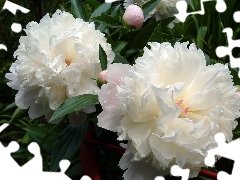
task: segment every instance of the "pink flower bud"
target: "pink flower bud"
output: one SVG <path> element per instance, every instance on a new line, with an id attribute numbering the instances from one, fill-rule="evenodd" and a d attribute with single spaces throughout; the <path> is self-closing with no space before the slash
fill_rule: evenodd
<path id="1" fill-rule="evenodd" d="M 107 70 L 105 70 L 101 72 L 100 71 L 97 81 L 98 86 L 101 87 L 102 85 L 107 83 L 106 78 L 107 74 L 106 76 Z"/>
<path id="2" fill-rule="evenodd" d="M 134 28 L 139 29 L 142 27 L 144 21 L 144 17 L 143 12 L 141 8 L 139 6 L 135 5 L 131 4 L 133 5 L 129 5 L 126 9 L 122 19 L 123 23 L 126 28 L 130 28 L 130 29 Z"/>

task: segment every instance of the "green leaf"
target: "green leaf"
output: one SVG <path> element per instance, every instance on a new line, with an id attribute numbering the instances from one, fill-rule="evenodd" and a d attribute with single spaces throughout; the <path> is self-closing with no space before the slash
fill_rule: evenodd
<path id="1" fill-rule="evenodd" d="M 1 111 L 4 112 L 14 107 L 16 107 L 16 106 L 15 102 L 10 104 Z"/>
<path id="2" fill-rule="evenodd" d="M 105 52 L 99 43 L 99 58 L 102 70 L 103 70 L 107 69 L 107 56 Z"/>
<path id="3" fill-rule="evenodd" d="M 142 49 L 150 40 L 161 41 L 162 36 L 160 35 L 158 35 L 158 33 L 161 34 L 161 28 L 162 28 L 168 25 L 176 17 L 170 17 L 172 18 L 167 18 L 163 20 L 155 22 L 147 26 L 141 30 L 139 32 L 134 38 L 130 44 L 129 47 L 129 49 Z M 152 36 L 152 40 L 151 38 Z M 159 25 L 160 24 L 162 25 Z"/>
<path id="4" fill-rule="evenodd" d="M 92 14 L 89 20 L 90 22 L 94 19 L 93 18 L 97 17 L 101 15 L 105 12 L 111 8 L 111 3 L 104 3 L 96 9 Z"/>
<path id="5" fill-rule="evenodd" d="M 68 99 L 62 104 L 58 107 L 49 121 L 50 122 L 52 122 L 65 115 L 82 109 L 88 106 L 96 103 L 97 101 L 98 103 L 98 96 L 96 95 L 88 94 L 84 94 L 82 95 L 81 95 Z"/>
<path id="6" fill-rule="evenodd" d="M 63 159 L 70 159 L 75 153 L 79 148 L 83 141 L 87 130 L 88 125 L 88 121 L 85 121 L 85 122 L 82 126 L 78 127 L 73 127 L 70 125 L 67 126 L 64 130 L 59 136 L 56 142 L 53 147 L 50 164 L 50 170 L 53 171 L 57 171 L 59 167 L 59 162 Z"/>
<path id="7" fill-rule="evenodd" d="M 83 2 L 82 0 L 71 0 L 71 7 L 74 13 L 75 13 L 78 18 L 82 18 L 85 22 L 87 20 L 86 15 L 86 14 Z"/>
<path id="8" fill-rule="evenodd" d="M 87 3 L 95 9 L 96 9 L 102 4 L 98 2 L 99 1 L 93 0 L 86 0 Z"/>
<path id="9" fill-rule="evenodd" d="M 98 21 L 104 25 L 112 28 L 118 28 L 122 26 L 122 23 L 118 21 L 118 20 L 113 17 L 105 15 L 101 15 L 103 16 L 99 16 L 92 19 L 95 20 L 97 20 Z"/>
<path id="10" fill-rule="evenodd" d="M 113 17 L 116 16 L 121 6 L 120 4 L 116 6 L 115 6 L 111 12 L 111 16 Z"/>
<path id="11" fill-rule="evenodd" d="M 161 0 L 152 0 L 146 3 L 142 6 L 144 17 L 146 17 L 158 4 Z"/>
<path id="12" fill-rule="evenodd" d="M 51 134 L 44 142 L 44 144 L 50 147 L 54 144 L 58 136 L 62 131 L 62 128 L 59 127 L 54 129 L 54 131 L 52 131 L 50 130 L 56 126 L 57 125 L 49 124 L 41 124 L 37 125 L 24 128 L 23 129 L 27 131 L 28 135 L 33 139 L 37 139 L 37 140 L 40 144 L 44 139 L 50 132 Z"/>
<path id="13" fill-rule="evenodd" d="M 158 21 L 142 29 L 135 37 L 130 44 L 129 49 L 135 49 L 133 48 L 139 49 L 143 48 L 147 43 L 155 29 L 160 22 L 161 21 Z"/>
<path id="14" fill-rule="evenodd" d="M 231 75 L 234 77 L 232 77 L 234 84 L 235 85 L 240 85 L 240 78 L 238 76 L 238 72 L 239 68 L 231 68 L 229 64 L 229 70 L 231 71 Z"/>
<path id="15" fill-rule="evenodd" d="M 213 64 L 211 59 L 208 55 L 204 53 L 206 61 L 206 65 L 210 65 Z"/>
<path id="16" fill-rule="evenodd" d="M 122 51 L 125 46 L 126 48 L 127 42 L 123 41 L 114 41 L 113 45 L 112 43 L 112 48 L 114 52 L 121 52 Z"/>
<path id="17" fill-rule="evenodd" d="M 197 46 L 202 49 L 203 49 L 203 45 L 207 30 L 207 27 L 206 26 L 202 26 L 198 29 L 197 38 Z"/>
<path id="18" fill-rule="evenodd" d="M 81 168 L 81 162 L 77 162 L 79 163 L 76 163 L 66 171 L 66 175 L 70 177 L 77 176 L 79 175 L 79 171 Z"/>
<path id="19" fill-rule="evenodd" d="M 162 38 L 162 34 L 161 30 L 162 32 L 161 25 L 161 21 L 156 27 L 153 32 L 151 36 L 150 37 L 149 42 L 157 42 L 161 43 L 163 41 Z"/>
<path id="20" fill-rule="evenodd" d="M 9 122 L 10 123 L 12 123 L 16 120 L 22 117 L 23 117 L 24 113 L 28 110 L 26 109 L 21 109 L 18 107 L 14 112 Z"/>
<path id="21" fill-rule="evenodd" d="M 120 63 L 125 64 L 129 64 L 129 63 L 123 56 L 122 57 L 120 53 L 116 52 L 115 53 L 115 57 L 113 63 Z"/>

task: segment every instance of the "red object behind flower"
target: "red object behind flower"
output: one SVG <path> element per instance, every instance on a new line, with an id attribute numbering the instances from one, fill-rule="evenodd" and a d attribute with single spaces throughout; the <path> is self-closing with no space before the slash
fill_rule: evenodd
<path id="1" fill-rule="evenodd" d="M 81 165 L 82 171 L 82 175 L 88 175 L 93 180 L 101 180 L 101 176 L 99 164 L 99 160 L 98 145 L 100 145 L 115 152 L 120 154 L 124 154 L 125 150 L 124 148 L 112 145 L 107 144 L 97 141 L 96 134 L 94 128 L 94 126 L 92 122 L 90 122 L 89 125 L 87 133 L 84 141 L 82 145 L 80 150 L 82 166 Z M 206 170 L 200 170 L 199 175 L 213 180 L 217 180 L 217 173 Z"/>
<path id="2" fill-rule="evenodd" d="M 96 139 L 96 133 L 95 131 L 93 122 L 89 122 L 88 130 L 87 131 L 84 142 L 82 144 L 80 149 L 81 167 L 82 176 L 83 175 L 87 175 L 93 180 L 101 180 L 100 166 L 99 161 L 99 151 L 98 144 L 91 143 L 86 140 L 87 139 L 97 140 Z"/>

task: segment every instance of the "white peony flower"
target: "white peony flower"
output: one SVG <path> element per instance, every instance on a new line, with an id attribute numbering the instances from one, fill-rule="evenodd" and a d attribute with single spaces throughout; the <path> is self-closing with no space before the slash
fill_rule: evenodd
<path id="1" fill-rule="evenodd" d="M 124 179 L 132 179 L 132 175 L 141 168 L 148 167 L 153 171 L 152 167 L 140 165 L 144 162 L 153 165 L 156 171 L 162 175 L 162 171 L 169 174 L 171 166 L 176 164 L 181 167 L 191 169 L 190 177 L 196 177 L 201 167 L 205 166 L 204 162 L 204 158 L 208 150 L 216 146 L 214 135 L 219 132 L 223 132 L 227 140 L 231 142 L 232 136 L 232 130 L 237 126 L 236 118 L 240 117 L 239 109 L 240 109 L 239 97 L 236 93 L 237 88 L 233 86 L 232 77 L 228 68 L 226 65 L 218 64 L 206 66 L 206 61 L 203 52 L 192 43 L 188 48 L 188 43 L 176 43 L 173 48 L 170 43 L 149 43 L 151 49 L 145 48 L 143 56 L 136 60 L 136 64 L 132 67 L 126 65 L 122 69 L 123 73 L 112 73 L 121 68 L 116 65 L 109 66 L 107 73 L 108 79 L 108 84 L 103 85 L 100 91 L 99 96 L 103 111 L 98 117 L 98 125 L 104 128 L 118 133 L 120 140 L 129 140 L 130 143 L 125 154 L 119 165 L 124 169 L 129 168 L 124 175 Z M 147 171 L 141 170 L 141 179 L 148 179 Z"/>
<path id="2" fill-rule="evenodd" d="M 154 11 L 150 12 L 149 16 L 148 16 L 144 18 L 148 18 L 153 16 L 157 19 L 156 20 L 166 19 L 164 18 L 173 17 L 175 13 L 176 14 L 177 14 L 176 3 L 179 1 L 184 1 L 182 0 L 161 0 L 158 4 L 153 10 Z M 126 7 L 131 4 L 136 3 L 142 6 L 143 5 L 150 1 L 151 0 L 125 0 L 125 4 L 124 4 Z M 184 0 L 188 3 L 191 1 L 189 0 Z"/>
<path id="3" fill-rule="evenodd" d="M 55 109 L 67 99 L 76 96 L 84 94 L 97 94 L 99 90 L 95 80 L 101 71 L 99 56 L 99 43 L 107 54 L 107 59 L 109 64 L 113 61 L 114 57 L 110 44 L 107 43 L 104 35 L 99 30 L 95 30 L 95 24 L 86 22 L 78 18 L 75 19 L 71 14 L 57 10 L 50 18 L 49 13 L 43 17 L 39 24 L 35 22 L 30 22 L 25 29 L 26 35 L 20 38 L 20 44 L 14 55 L 18 59 L 12 65 L 10 69 L 10 73 L 6 74 L 6 78 L 9 79 L 8 85 L 14 89 L 18 90 L 15 100 L 17 105 L 23 109 L 29 108 L 29 114 L 30 118 L 36 118 L 44 115 L 49 118 Z M 96 108 L 92 106 L 85 109 L 85 113 L 93 112 Z"/>

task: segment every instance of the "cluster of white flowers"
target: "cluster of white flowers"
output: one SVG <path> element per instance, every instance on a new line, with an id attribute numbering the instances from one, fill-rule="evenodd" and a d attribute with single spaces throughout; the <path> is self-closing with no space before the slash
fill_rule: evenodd
<path id="1" fill-rule="evenodd" d="M 18 90 L 15 100 L 17 105 L 23 109 L 29 108 L 29 114 L 30 118 L 36 118 L 45 115 L 49 117 L 57 107 L 68 98 L 88 93 L 97 94 L 99 90 L 95 80 L 101 71 L 101 67 L 99 57 L 99 43 L 107 54 L 107 59 L 109 64 L 113 61 L 114 57 L 110 44 L 106 43 L 106 39 L 100 31 L 95 29 L 95 24 L 86 22 L 81 19 L 76 19 L 69 13 L 58 10 L 50 17 L 48 13 L 41 20 L 39 24 L 36 22 L 30 22 L 25 29 L 26 35 L 20 38 L 20 44 L 14 55 L 18 59 L 12 65 L 10 69 L 10 73 L 6 74 L 6 78 L 9 79 L 8 85 L 14 89 Z M 93 106 L 84 110 L 87 112 L 95 111 Z"/>
<path id="2" fill-rule="evenodd" d="M 162 175 L 161 169 L 167 174 L 171 166 L 175 164 L 183 168 L 189 168 L 191 171 L 190 177 L 197 176 L 200 168 L 204 166 L 204 158 L 208 150 L 216 146 L 214 136 L 217 132 L 223 132 L 229 142 L 232 138 L 232 130 L 237 126 L 236 118 L 240 117 L 240 99 L 236 92 L 237 88 L 233 86 L 232 77 L 226 65 L 218 64 L 206 66 L 205 54 L 192 43 L 188 48 L 188 43 L 176 43 L 173 48 L 170 43 L 149 43 L 151 49 L 145 48 L 143 56 L 137 59 L 134 66 L 115 64 L 110 65 L 107 71 L 107 84 L 103 85 L 99 94 L 99 100 L 104 111 L 98 116 L 98 125 L 104 128 L 118 133 L 120 140 L 129 140 L 126 152 L 120 162 L 120 166 L 124 169 L 128 168 L 124 175 L 125 179 L 132 179 L 131 177 L 136 174 L 143 179 L 148 179 L 151 173 L 147 173 L 143 168 L 148 166 L 153 175 Z M 156 173 L 151 166 L 151 163 L 155 168 Z M 116 73 L 116 69 L 122 70 Z"/>
<path id="3" fill-rule="evenodd" d="M 176 164 L 181 167 L 191 169 L 190 177 L 197 176 L 200 168 L 204 166 L 204 158 L 208 150 L 216 146 L 214 136 L 217 132 L 223 132 L 229 142 L 232 138 L 232 131 L 237 126 L 236 118 L 240 117 L 240 98 L 237 94 L 228 67 L 222 64 L 206 65 L 204 53 L 193 44 L 183 43 L 176 43 L 173 48 L 170 43 L 150 43 L 145 47 L 143 56 L 138 58 L 133 66 L 117 63 L 111 64 L 114 58 L 114 54 L 104 35 L 100 31 L 96 30 L 94 24 L 86 22 L 79 18 L 75 19 L 71 14 L 59 10 L 50 17 L 47 13 L 39 23 L 33 22 L 29 23 L 25 29 L 26 35 L 20 38 L 20 44 L 14 55 L 18 59 L 12 65 L 5 77 L 9 80 L 8 85 L 14 89 L 18 90 L 15 101 L 18 106 L 23 109 L 29 108 L 29 118 L 37 118 L 44 115 L 48 118 L 66 99 L 83 94 L 98 94 L 103 111 L 98 115 L 98 125 L 108 130 L 117 132 L 120 140 L 128 140 L 126 151 L 119 164 L 122 169 L 127 169 L 124 174 L 124 179 L 142 179 L 147 180 L 152 179 L 158 175 L 168 174 L 171 166 Z M 171 14 L 175 9 L 175 5 L 178 0 L 162 0 L 152 13 L 162 15 Z M 101 73 L 101 67 L 99 57 L 99 44 L 103 48 L 107 56 L 108 70 Z M 95 107 L 91 106 L 82 110 L 87 113 L 95 111 Z M 96 79 L 102 83 L 106 83 L 100 89 L 97 85 Z M 138 4 L 145 4 L 144 0 L 138 0 Z M 69 118 L 76 119 L 73 113 Z"/>

